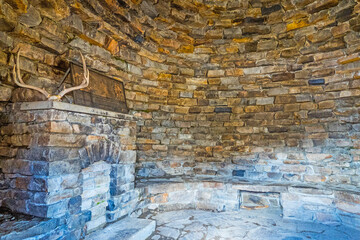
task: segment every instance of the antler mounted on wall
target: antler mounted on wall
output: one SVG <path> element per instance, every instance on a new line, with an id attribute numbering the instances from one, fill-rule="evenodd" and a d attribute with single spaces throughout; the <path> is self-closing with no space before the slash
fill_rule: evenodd
<path id="1" fill-rule="evenodd" d="M 56 95 L 52 95 L 48 93 L 45 89 L 43 89 L 33 86 L 24 83 L 24 82 L 21 77 L 20 70 L 20 49 L 17 54 L 16 64 L 14 66 L 13 71 L 13 75 L 15 84 L 21 87 L 31 89 L 38 91 L 44 95 L 45 95 L 48 101 L 60 101 L 63 96 L 68 93 L 72 91 L 78 90 L 87 87 L 89 84 L 89 70 L 87 69 L 84 56 L 80 53 L 83 65 L 83 70 L 84 70 L 82 83 L 78 86 L 73 87 L 66 89 L 64 86 L 64 88 L 60 93 Z"/>

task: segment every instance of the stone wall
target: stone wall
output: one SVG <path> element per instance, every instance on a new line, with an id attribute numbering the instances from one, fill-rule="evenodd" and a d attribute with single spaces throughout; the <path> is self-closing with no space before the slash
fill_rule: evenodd
<path id="1" fill-rule="evenodd" d="M 21 96 L 32 97 L 31 92 L 19 93 L 14 90 L 10 72 L 14 62 L 13 55 L 19 48 L 23 49 L 22 70 L 24 80 L 53 91 L 67 68 L 69 61 L 79 61 L 77 50 L 84 52 L 89 67 L 124 81 L 129 108 L 144 118 L 139 123 L 137 138 L 138 158 L 138 177 L 174 175 L 221 175 L 280 181 L 341 184 L 350 187 L 359 186 L 359 122 L 358 103 L 360 94 L 359 87 L 359 30 L 359 2 L 354 0 L 229 0 L 225 1 L 197 0 L 188 1 L 172 0 L 123 0 L 119 1 L 103 0 L 99 1 L 91 0 L 0 0 L 0 47 L 0 67 L 1 85 L 0 97 L 2 110 L 13 94 L 14 101 Z"/>
<path id="2" fill-rule="evenodd" d="M 1 121 L 0 162 L 1 173 L 0 205 L 13 211 L 44 218 L 53 218 L 60 219 L 56 225 L 64 227 L 63 234 L 71 236 L 75 239 L 79 239 L 81 235 L 88 233 L 103 226 L 108 222 L 114 221 L 133 212 L 137 203 L 137 192 L 134 187 L 134 178 L 136 155 L 136 120 L 131 116 L 65 103 L 45 101 L 45 102 L 20 103 L 8 105 L 6 115 L 2 115 Z"/>
<path id="3" fill-rule="evenodd" d="M 240 211 L 244 209 L 251 211 L 262 208 L 266 208 L 280 212 L 283 218 L 303 221 L 308 222 L 335 225 L 343 224 L 356 229 L 360 229 L 360 210 L 359 191 L 352 191 L 340 190 L 330 187 L 304 185 L 278 184 L 262 182 L 247 182 L 215 180 L 207 180 L 196 178 L 190 180 L 177 178 L 169 181 L 157 181 L 155 180 L 137 184 L 137 187 L 145 189 L 141 199 L 150 211 L 164 211 L 184 209 L 203 209 L 221 212 L 226 211 Z"/>

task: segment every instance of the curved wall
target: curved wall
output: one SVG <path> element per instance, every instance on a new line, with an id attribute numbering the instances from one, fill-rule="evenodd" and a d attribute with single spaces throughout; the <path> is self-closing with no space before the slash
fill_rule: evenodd
<path id="1" fill-rule="evenodd" d="M 282 181 L 340 184 L 350 187 L 359 186 L 359 113 L 358 109 L 360 80 L 359 3 L 354 0 L 293 0 L 179 1 L 93 0 L 71 1 L 37 0 L 29 1 L 0 0 L 1 10 L 0 46 L 4 50 L 0 53 L 1 75 L 1 107 L 9 101 L 13 87 L 10 74 L 14 54 L 20 46 L 23 50 L 22 66 L 25 80 L 51 89 L 58 82 L 66 69 L 68 60 L 78 60 L 77 49 L 86 54 L 88 66 L 124 81 L 129 107 L 133 113 L 144 118 L 139 123 L 137 139 L 138 157 L 138 177 L 156 177 L 168 175 L 219 175 Z"/>

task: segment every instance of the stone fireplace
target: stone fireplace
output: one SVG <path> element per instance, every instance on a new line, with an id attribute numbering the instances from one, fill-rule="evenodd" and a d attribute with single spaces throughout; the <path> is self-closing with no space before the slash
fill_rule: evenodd
<path id="1" fill-rule="evenodd" d="M 75 236 L 83 231 L 88 233 L 103 226 L 108 222 L 114 221 L 132 212 L 136 205 L 136 193 L 134 189 L 134 176 L 136 156 L 135 148 L 136 132 L 136 122 L 133 116 L 65 103 L 50 102 L 32 102 L 15 104 L 8 106 L 8 117 L 3 119 L 1 150 L 1 156 L 6 157 L 2 164 L 2 176 L 1 205 L 15 212 L 45 218 L 65 219 L 71 223 L 68 231 L 74 231 Z"/>

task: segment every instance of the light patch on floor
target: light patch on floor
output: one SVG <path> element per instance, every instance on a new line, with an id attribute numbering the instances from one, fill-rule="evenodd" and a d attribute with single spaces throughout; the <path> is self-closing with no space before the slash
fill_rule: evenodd
<path id="1" fill-rule="evenodd" d="M 360 231 L 340 225 L 334 226 L 296 221 L 283 219 L 279 210 L 265 209 L 260 210 L 241 210 L 237 212 L 214 212 L 198 210 L 185 210 L 165 212 L 153 214 L 146 217 L 157 221 L 157 226 L 156 231 L 147 240 L 244 240 L 279 240 L 300 240 L 304 239 L 329 240 L 360 240 Z"/>

